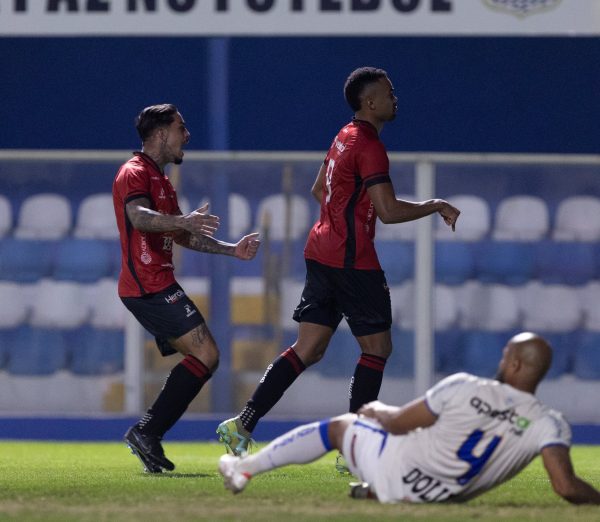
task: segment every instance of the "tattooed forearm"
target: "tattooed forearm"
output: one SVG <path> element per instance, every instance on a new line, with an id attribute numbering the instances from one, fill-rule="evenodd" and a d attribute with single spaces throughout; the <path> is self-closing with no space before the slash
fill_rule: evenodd
<path id="1" fill-rule="evenodd" d="M 180 228 L 180 224 L 181 216 L 162 214 L 149 208 L 150 204 L 149 199 L 141 198 L 128 203 L 126 207 L 127 215 L 133 226 L 137 229 L 144 232 L 161 232 L 174 231 Z"/>
<path id="2" fill-rule="evenodd" d="M 190 235 L 177 242 L 181 245 L 194 250 L 207 253 L 220 254 L 233 256 L 235 252 L 235 245 L 218 240 L 209 236 L 197 235 Z"/>

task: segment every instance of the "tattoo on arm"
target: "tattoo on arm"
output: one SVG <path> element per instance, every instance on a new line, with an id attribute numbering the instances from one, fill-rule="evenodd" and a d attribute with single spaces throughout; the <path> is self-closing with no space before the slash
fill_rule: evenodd
<path id="1" fill-rule="evenodd" d="M 233 256 L 235 251 L 235 245 L 217 240 L 217 239 L 208 236 L 196 235 L 190 235 L 187 239 L 187 244 L 182 242 L 180 244 L 188 248 L 198 251 L 208 253 L 229 255 Z"/>

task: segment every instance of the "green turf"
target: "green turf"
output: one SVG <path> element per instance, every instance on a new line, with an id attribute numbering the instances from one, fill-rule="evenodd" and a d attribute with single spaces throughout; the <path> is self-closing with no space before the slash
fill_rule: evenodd
<path id="1" fill-rule="evenodd" d="M 234 496 L 223 488 L 222 480 L 216 469 L 217 460 L 223 451 L 219 444 L 165 443 L 167 454 L 177 465 L 176 472 L 159 475 L 145 475 L 137 461 L 121 443 L 88 443 L 0 442 L 0 520 L 31 521 L 145 521 L 196 521 L 201 520 L 280 521 L 299 520 L 315 522 L 324 520 L 355 521 L 375 520 L 496 521 L 600 521 L 600 507 L 571 506 L 553 494 L 539 460 L 510 482 L 465 505 L 381 505 L 375 502 L 352 500 L 347 495 L 349 477 L 342 477 L 334 469 L 335 454 L 331 453 L 311 465 L 286 467 L 255 478 L 244 493 Z M 583 478 L 600 488 L 600 447 L 577 446 L 571 450 L 576 469 Z"/>

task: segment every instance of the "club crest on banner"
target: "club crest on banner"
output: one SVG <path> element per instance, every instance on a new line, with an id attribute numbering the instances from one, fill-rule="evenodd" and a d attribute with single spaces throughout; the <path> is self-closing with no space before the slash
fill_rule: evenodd
<path id="1" fill-rule="evenodd" d="M 502 11 L 520 17 L 536 14 L 553 9 L 560 4 L 563 0 L 482 0 L 484 4 L 495 10 Z"/>

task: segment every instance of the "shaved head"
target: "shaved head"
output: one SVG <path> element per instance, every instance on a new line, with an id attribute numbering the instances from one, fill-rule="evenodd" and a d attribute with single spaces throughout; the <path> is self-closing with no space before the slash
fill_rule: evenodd
<path id="1" fill-rule="evenodd" d="M 512 337 L 505 346 L 503 357 L 500 363 L 497 377 L 501 382 L 505 382 L 525 391 L 534 392 L 538 384 L 544 377 L 550 367 L 552 360 L 552 349 L 545 339 L 535 333 L 523 332 Z"/>

